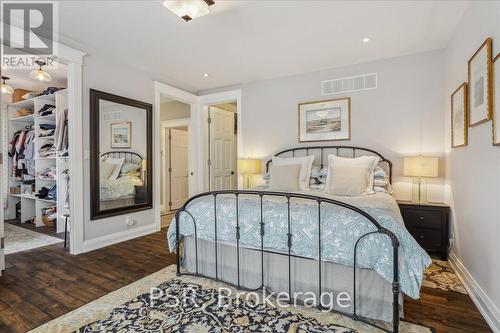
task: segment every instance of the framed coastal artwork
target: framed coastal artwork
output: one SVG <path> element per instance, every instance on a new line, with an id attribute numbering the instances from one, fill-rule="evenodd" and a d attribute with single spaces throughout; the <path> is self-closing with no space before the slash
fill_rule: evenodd
<path id="1" fill-rule="evenodd" d="M 111 148 L 131 148 L 132 122 L 121 122 L 119 123 L 111 123 Z"/>
<path id="2" fill-rule="evenodd" d="M 494 80 L 493 89 L 493 113 L 492 117 L 493 121 L 493 145 L 500 146 L 500 124 L 498 123 L 500 120 L 500 53 L 498 53 L 493 61 L 493 76 Z"/>
<path id="3" fill-rule="evenodd" d="M 464 83 L 454 91 L 451 96 L 451 142 L 452 148 L 462 147 L 467 145 L 468 137 L 467 106 L 467 83 Z"/>
<path id="4" fill-rule="evenodd" d="M 491 119 L 493 105 L 492 96 L 492 84 L 493 80 L 492 73 L 492 41 L 489 37 L 474 54 L 468 62 L 469 112 L 469 125 L 474 126 L 478 125 Z"/>
<path id="5" fill-rule="evenodd" d="M 351 136 L 351 125 L 350 102 L 350 98 L 343 98 L 330 100 L 299 103 L 298 108 L 299 134 L 299 142 L 346 140 L 350 140 Z"/>

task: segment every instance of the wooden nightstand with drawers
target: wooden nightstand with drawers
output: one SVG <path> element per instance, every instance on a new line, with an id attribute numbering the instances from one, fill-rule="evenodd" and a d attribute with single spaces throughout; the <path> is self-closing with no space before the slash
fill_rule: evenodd
<path id="1" fill-rule="evenodd" d="M 449 237 L 449 206 L 439 203 L 429 203 L 425 204 L 402 201 L 398 201 L 398 203 L 406 228 L 420 245 L 424 249 L 429 253 L 439 253 L 442 260 L 447 260 Z"/>

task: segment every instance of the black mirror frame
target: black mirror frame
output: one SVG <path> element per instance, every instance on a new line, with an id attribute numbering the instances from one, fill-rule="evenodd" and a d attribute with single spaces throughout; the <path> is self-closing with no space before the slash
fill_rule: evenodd
<path id="1" fill-rule="evenodd" d="M 136 212 L 153 208 L 153 198 L 152 165 L 153 158 L 152 136 L 153 130 L 152 126 L 153 112 L 153 108 L 152 104 L 147 103 L 108 93 L 92 89 L 90 89 L 90 158 L 91 162 L 90 177 L 90 204 L 91 214 L 90 219 L 94 220 Z M 146 180 L 147 184 L 146 193 L 146 203 L 100 211 L 100 164 L 100 141 L 99 130 L 100 128 L 99 101 L 104 100 L 142 109 L 146 110 L 146 117 L 147 129 L 146 134 L 147 138 L 146 159 Z"/>

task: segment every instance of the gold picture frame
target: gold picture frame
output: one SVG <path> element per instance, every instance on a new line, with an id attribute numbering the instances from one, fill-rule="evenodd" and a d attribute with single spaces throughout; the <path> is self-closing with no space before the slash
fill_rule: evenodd
<path id="1" fill-rule="evenodd" d="M 493 67 L 492 71 L 493 75 L 493 82 L 492 97 L 493 101 L 492 122 L 492 128 L 493 146 L 500 146 L 500 127 L 498 128 L 497 120 L 499 120 L 500 115 L 500 55 L 500 51 L 493 60 Z"/>
<path id="2" fill-rule="evenodd" d="M 451 147 L 454 148 L 463 147 L 468 145 L 468 126 L 469 128 L 468 120 L 468 95 L 467 83 L 463 82 L 451 95 Z M 462 139 L 460 142 L 456 136 L 460 134 L 462 135 Z M 461 115 L 461 119 L 456 116 Z"/>
<path id="3" fill-rule="evenodd" d="M 298 132 L 299 142 L 311 142 L 334 141 L 351 140 L 351 97 L 345 97 L 343 98 L 298 103 Z"/>
<path id="4" fill-rule="evenodd" d="M 111 148 L 132 148 L 132 122 L 116 122 L 110 124 L 110 132 Z M 116 133 L 116 130 L 120 130 L 124 133 Z"/>
<path id="5" fill-rule="evenodd" d="M 492 108 L 493 104 L 492 97 L 492 39 L 488 37 L 468 61 L 468 98 L 469 126 L 472 127 L 479 125 L 490 120 L 492 115 Z"/>

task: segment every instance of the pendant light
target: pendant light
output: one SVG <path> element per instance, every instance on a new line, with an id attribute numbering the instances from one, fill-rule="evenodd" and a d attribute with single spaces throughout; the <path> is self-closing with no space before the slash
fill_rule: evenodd
<path id="1" fill-rule="evenodd" d="M 46 65 L 45 61 L 39 59 L 39 60 L 36 61 L 36 63 L 39 67 L 40 68 L 31 72 L 30 71 L 29 77 L 32 79 L 45 82 L 50 82 L 52 78 L 51 78 L 50 74 L 43 70 L 42 66 Z"/>
<path id="2" fill-rule="evenodd" d="M 7 83 L 6 85 L 6 80 L 8 80 L 11 78 L 3 76 L 1 77 L 2 81 L 0 90 L 2 94 L 4 93 L 8 94 L 12 94 L 14 93 L 14 89 L 10 86 Z"/>

